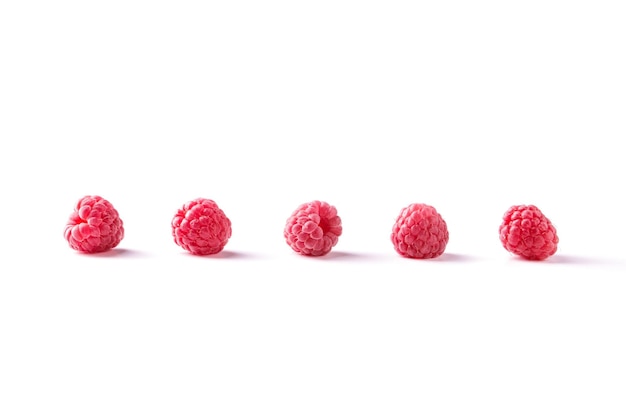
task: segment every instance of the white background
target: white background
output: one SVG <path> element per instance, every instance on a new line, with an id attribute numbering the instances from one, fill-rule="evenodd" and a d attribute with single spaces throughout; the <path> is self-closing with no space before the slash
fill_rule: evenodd
<path id="1" fill-rule="evenodd" d="M 623 144 L 626 132 L 626 9 L 622 1 L 275 1 L 174 2 L 130 1 L 7 1 L 0 3 L 0 162 L 2 237 L 0 245 L 0 416 L 626 416 L 626 281 Z M 171 239 L 170 222 L 177 208 L 195 197 L 213 198 L 231 219 L 234 233 L 223 253 L 207 258 L 185 254 Z M 96 256 L 78 255 L 63 238 L 63 228 L 77 200 L 88 193 L 111 200 L 125 223 L 126 237 L 115 251 Z M 448 223 L 451 238 L 445 254 L 432 262 L 404 259 L 395 253 L 388 236 L 399 210 L 414 201 L 434 205 Z M 561 240 L 557 254 L 545 262 L 523 262 L 501 248 L 497 231 L 503 213 L 513 204 L 535 204 L 554 222 Z M 283 242 L 282 227 L 298 204 L 319 198 L 337 206 L 345 230 L 333 252 L 322 260 L 298 256 Z"/>

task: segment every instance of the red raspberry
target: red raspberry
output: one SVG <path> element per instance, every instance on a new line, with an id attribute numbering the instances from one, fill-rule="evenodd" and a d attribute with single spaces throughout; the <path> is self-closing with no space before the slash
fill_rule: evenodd
<path id="1" fill-rule="evenodd" d="M 219 253 L 225 246 L 232 234 L 231 223 L 229 219 L 213 200 L 198 198 L 186 203 L 182 208 L 178 210 L 172 221 L 172 234 L 176 243 L 184 249 L 195 255 L 209 255 Z"/>
<path id="2" fill-rule="evenodd" d="M 312 202 L 301 204 L 292 214 L 288 219 L 284 231 L 284 236 L 289 246 L 296 252 L 303 255 L 312 256 L 319 256 L 326 255 L 338 243 L 338 238 L 342 233 L 342 226 L 340 217 L 337 214 L 336 208 L 325 202 L 313 201 Z"/>
<path id="3" fill-rule="evenodd" d="M 110 202 L 99 196 L 85 196 L 78 201 L 73 212 L 70 217 L 65 229 L 64 235 L 71 248 L 86 253 L 95 253 L 109 250 L 117 246 L 124 237 L 124 232 L 123 223 L 117 211 Z"/>
<path id="4" fill-rule="evenodd" d="M 443 254 L 447 245 L 449 239 L 449 235 L 446 223 L 434 207 L 424 204 L 412 204 L 402 210 L 395 223 L 392 230 L 391 239 L 395 249 L 399 254 L 405 257 L 425 259 L 438 257 Z"/>
<path id="5" fill-rule="evenodd" d="M 530 260 L 542 260 L 554 254 L 557 249 L 558 239 L 555 228 L 547 217 L 534 205 L 514 205 L 507 211 L 503 217 L 503 221 L 499 228 L 500 241 L 507 251 Z"/>

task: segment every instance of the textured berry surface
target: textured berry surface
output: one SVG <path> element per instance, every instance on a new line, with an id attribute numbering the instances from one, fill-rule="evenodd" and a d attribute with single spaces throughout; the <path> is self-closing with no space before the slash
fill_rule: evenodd
<path id="1" fill-rule="evenodd" d="M 547 217 L 534 205 L 514 205 L 503 215 L 503 221 L 499 229 L 500 240 L 506 250 L 514 254 L 530 260 L 542 260 L 554 254 L 557 250 L 558 238 L 555 228 Z"/>
<path id="2" fill-rule="evenodd" d="M 123 223 L 117 211 L 110 202 L 99 196 L 85 196 L 78 201 L 72 214 L 71 214 L 65 229 L 64 235 L 71 248 L 84 253 L 95 253 L 107 251 L 115 247 L 120 243 L 124 236 L 124 232 Z"/>
<path id="3" fill-rule="evenodd" d="M 337 244 L 339 236 L 342 234 L 342 224 L 335 207 L 325 202 L 317 201 L 301 204 L 292 214 L 287 221 L 284 230 L 284 236 L 289 246 L 296 252 L 303 255 L 312 256 L 319 256 L 326 255 Z"/>
<path id="4" fill-rule="evenodd" d="M 222 251 L 231 236 L 232 231 L 231 226 L 231 222 L 229 219 L 213 200 L 199 198 L 188 202 L 180 209 L 176 213 L 172 221 L 172 232 L 175 242 L 184 249 L 195 255 L 209 255 L 218 253 Z"/>
<path id="5" fill-rule="evenodd" d="M 399 254 L 405 257 L 422 259 L 433 258 L 443 255 L 449 239 L 449 235 L 446 223 L 434 207 L 424 204 L 412 204 L 403 209 L 393 225 L 391 239 L 395 249 Z"/>

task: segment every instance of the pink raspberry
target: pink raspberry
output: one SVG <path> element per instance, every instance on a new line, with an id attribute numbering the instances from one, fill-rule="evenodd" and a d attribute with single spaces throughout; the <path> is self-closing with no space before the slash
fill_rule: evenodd
<path id="1" fill-rule="evenodd" d="M 188 202 L 182 208 L 177 211 L 172 221 L 172 233 L 176 244 L 195 255 L 209 255 L 219 253 L 227 243 L 232 234 L 231 223 L 229 219 L 213 200 L 198 198 Z"/>
<path id="2" fill-rule="evenodd" d="M 506 250 L 514 254 L 530 260 L 542 260 L 554 254 L 557 249 L 557 245 L 559 240 L 555 228 L 547 217 L 534 205 L 515 205 L 510 207 L 503 217 L 503 221 L 499 228 L 500 240 Z"/>
<path id="3" fill-rule="evenodd" d="M 412 204 L 403 209 L 397 218 L 392 230 L 391 239 L 395 249 L 399 254 L 405 257 L 425 259 L 438 257 L 443 254 L 447 245 L 449 239 L 449 235 L 446 223 L 434 207 L 424 204 Z"/>
<path id="4" fill-rule="evenodd" d="M 342 226 L 340 217 L 337 214 L 336 208 L 325 202 L 317 201 L 301 204 L 292 214 L 288 219 L 284 231 L 284 236 L 289 246 L 296 252 L 303 255 L 312 256 L 319 256 L 326 255 L 337 244 L 339 236 L 342 234 Z"/>
<path id="5" fill-rule="evenodd" d="M 120 243 L 124 236 L 124 232 L 123 223 L 117 211 L 110 202 L 99 196 L 85 196 L 78 201 L 72 214 L 71 214 L 65 229 L 64 235 L 71 248 L 84 253 L 94 253 L 107 251 L 115 247 Z"/>

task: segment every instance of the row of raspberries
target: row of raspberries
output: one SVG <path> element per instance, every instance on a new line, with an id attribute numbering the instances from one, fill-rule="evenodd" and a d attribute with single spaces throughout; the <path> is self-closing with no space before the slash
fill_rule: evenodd
<path id="1" fill-rule="evenodd" d="M 212 255 L 222 251 L 232 234 L 231 221 L 212 199 L 198 198 L 184 204 L 175 214 L 171 224 L 173 237 L 176 244 L 194 255 Z M 84 253 L 96 253 L 106 251 L 116 247 L 124 237 L 123 223 L 117 211 L 110 202 L 99 196 L 86 196 L 79 200 L 65 228 L 65 237 L 71 248 Z M 425 259 L 438 257 L 444 253 L 449 239 L 447 224 L 434 207 L 426 204 L 412 204 L 402 209 L 392 228 L 391 241 L 397 253 L 408 258 Z M 335 207 L 323 201 L 313 201 L 299 205 L 287 220 L 283 233 L 286 243 L 298 254 L 309 256 L 322 256 L 328 254 L 337 243 L 342 233 L 342 223 Z M 558 239 L 555 228 L 547 217 L 534 205 L 516 205 L 509 208 L 503 217 L 499 230 L 500 240 L 505 249 L 514 254 L 529 260 L 543 260 L 554 254 L 557 249 Z"/>

